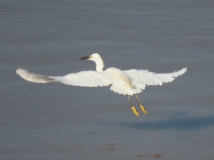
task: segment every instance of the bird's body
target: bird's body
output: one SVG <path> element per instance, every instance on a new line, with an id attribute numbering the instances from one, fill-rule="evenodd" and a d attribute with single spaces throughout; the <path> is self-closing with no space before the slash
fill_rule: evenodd
<path id="1" fill-rule="evenodd" d="M 19 75 L 24 79 L 31 82 L 38 83 L 60 82 L 67 85 L 71 85 L 78 86 L 87 87 L 110 86 L 110 90 L 111 90 L 117 93 L 122 94 L 127 96 L 131 105 L 133 111 L 135 115 L 139 116 L 139 114 L 135 108 L 131 103 L 130 98 L 129 100 L 129 95 L 135 95 L 144 113 L 147 114 L 147 112 L 140 102 L 136 94 L 140 93 L 145 89 L 146 85 L 161 85 L 164 83 L 171 82 L 177 77 L 185 73 L 187 69 L 185 68 L 179 71 L 171 73 L 158 73 L 158 74 L 144 70 L 139 70 L 135 69 L 129 70 L 125 70 L 123 71 L 117 68 L 113 68 L 113 67 L 103 70 L 104 66 L 104 63 L 101 57 L 98 53 L 95 53 L 90 56 L 80 58 L 83 60 L 87 59 L 96 62 L 96 71 L 84 71 L 73 73 L 63 76 L 47 76 L 31 73 L 26 70 L 22 69 L 17 69 L 16 72 Z"/>

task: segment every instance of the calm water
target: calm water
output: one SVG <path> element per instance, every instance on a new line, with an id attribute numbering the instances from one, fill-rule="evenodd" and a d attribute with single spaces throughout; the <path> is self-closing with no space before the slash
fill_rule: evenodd
<path id="1" fill-rule="evenodd" d="M 213 81 L 214 77 L 213 71 L 214 67 L 214 1 L 208 0 L 201 1 L 191 0 L 171 1 L 167 0 L 159 1 L 150 0 L 140 1 L 115 0 L 85 1 L 70 1 L 66 0 L 58 1 L 39 0 L 35 1 L 13 0 L 0 0 L 0 73 L 1 88 L 0 105 L 0 159 L 9 160 L 17 159 L 22 160 L 52 160 L 113 159 L 150 159 L 159 158 L 167 160 L 193 159 L 195 160 L 212 159 L 214 147 L 213 141 L 214 135 L 214 85 Z M 107 88 L 80 88 L 54 83 L 42 85 L 30 83 L 23 80 L 15 74 L 15 70 L 20 67 L 35 72 L 48 75 L 62 75 L 83 70 L 94 70 L 95 66 L 92 62 L 80 61 L 80 57 L 96 52 L 102 55 L 107 67 L 113 66 L 122 69 L 147 69 L 154 72 L 171 72 L 188 66 L 188 72 L 171 83 L 158 87 L 148 87 L 139 96 L 150 115 L 142 115 L 142 121 L 134 116 L 131 111 L 126 97 L 113 93 Z M 137 108 L 137 103 L 133 97 L 133 102 Z"/>

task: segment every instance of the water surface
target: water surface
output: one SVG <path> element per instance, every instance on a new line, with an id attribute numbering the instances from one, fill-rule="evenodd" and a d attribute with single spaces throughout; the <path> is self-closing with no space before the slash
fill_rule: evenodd
<path id="1" fill-rule="evenodd" d="M 213 104 L 214 86 L 213 82 L 214 54 L 213 42 L 214 38 L 214 2 L 209 0 L 201 1 L 188 0 L 182 1 L 126 1 L 114 0 L 86 1 L 44 1 L 4 0 L 0 2 L 1 7 L 0 14 L 1 21 L 0 26 L 0 57 L 1 61 L 0 68 L 1 73 L 0 120 L 1 124 L 0 141 L 0 159 L 41 160 L 63 159 L 68 160 L 73 159 L 77 160 L 88 159 L 137 159 L 141 158 L 148 159 L 160 158 L 168 160 L 175 159 L 211 159 L 213 155 L 214 144 L 212 143 L 214 127 L 214 113 Z M 83 70 L 95 70 L 93 62 L 80 61 L 80 57 L 96 52 L 101 53 L 107 67 L 117 67 L 121 69 L 147 69 L 154 72 L 171 72 L 188 66 L 188 72 L 171 83 L 158 87 L 148 87 L 139 96 L 150 115 L 142 115 L 142 121 L 134 116 L 130 109 L 126 97 L 113 93 L 107 88 L 80 88 L 54 83 L 42 85 L 26 82 L 15 74 L 16 68 L 24 68 L 34 72 L 49 75 L 62 75 Z M 132 98 L 133 103 L 137 106 L 137 102 Z"/>

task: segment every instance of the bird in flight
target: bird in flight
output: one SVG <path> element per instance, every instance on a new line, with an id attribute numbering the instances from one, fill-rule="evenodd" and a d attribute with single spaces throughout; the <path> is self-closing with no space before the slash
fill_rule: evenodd
<path id="1" fill-rule="evenodd" d="M 119 94 L 123 94 L 123 95 L 127 96 L 129 102 L 132 110 L 135 115 L 139 118 L 139 113 L 137 109 L 133 106 L 129 96 L 135 96 L 141 109 L 144 114 L 149 114 L 145 108 L 140 101 L 137 94 L 143 91 L 146 86 L 155 85 L 161 85 L 164 83 L 172 82 L 176 77 L 180 76 L 186 72 L 187 68 L 182 69 L 171 73 L 158 73 L 150 72 L 147 70 L 136 69 L 126 70 L 119 70 L 121 69 L 111 67 L 105 70 L 104 70 L 104 63 L 101 57 L 98 53 L 94 53 L 89 56 L 83 57 L 82 56 L 81 60 L 90 60 L 95 62 L 96 66 L 96 71 L 83 71 L 75 73 L 71 73 L 64 76 L 47 76 L 33 73 L 23 69 L 17 69 L 16 72 L 19 76 L 28 81 L 36 83 L 40 83 L 59 82 L 68 85 L 78 86 L 85 87 L 93 87 L 110 86 L 110 90 L 111 90 Z"/>

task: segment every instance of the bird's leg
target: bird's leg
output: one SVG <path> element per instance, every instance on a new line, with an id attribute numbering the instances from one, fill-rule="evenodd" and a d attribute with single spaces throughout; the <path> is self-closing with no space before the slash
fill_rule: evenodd
<path id="1" fill-rule="evenodd" d="M 131 108 L 134 114 L 138 117 L 139 117 L 139 113 L 136 108 L 132 105 L 130 98 L 128 95 L 126 95 L 131 106 Z"/>
<path id="2" fill-rule="evenodd" d="M 147 111 L 141 103 L 137 95 L 138 94 L 134 94 L 140 106 L 140 107 L 144 114 L 148 114 L 148 112 Z"/>

